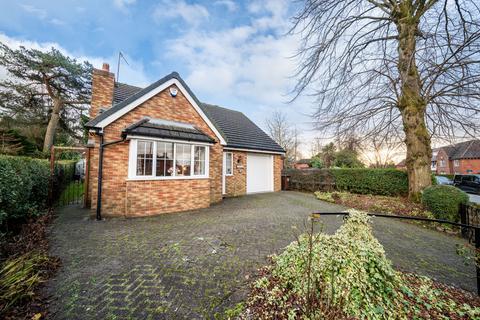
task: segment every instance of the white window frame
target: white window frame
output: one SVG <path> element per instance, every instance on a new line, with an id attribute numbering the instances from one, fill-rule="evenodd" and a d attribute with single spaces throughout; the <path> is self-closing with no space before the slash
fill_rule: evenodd
<path id="1" fill-rule="evenodd" d="M 233 157 L 233 152 L 225 152 L 225 176 L 233 176 L 234 174 L 234 166 L 233 168 L 234 160 L 233 162 L 234 155 Z M 227 172 L 227 155 L 230 154 L 230 160 L 231 172 L 229 175 Z"/>
<path id="2" fill-rule="evenodd" d="M 454 161 L 454 165 L 455 167 L 459 167 L 460 163 L 458 159 L 457 159 L 455 160 Z"/>
<path id="3" fill-rule="evenodd" d="M 137 138 L 130 138 L 129 149 L 128 176 L 128 180 L 174 180 L 197 179 L 209 179 L 209 154 L 211 144 L 191 142 L 186 141 L 163 139 L 156 139 L 139 137 Z M 157 142 L 168 142 L 173 143 L 173 165 L 176 166 L 176 144 L 185 144 L 190 145 L 191 163 L 190 176 L 176 176 L 176 171 L 175 169 L 172 176 L 156 176 L 157 158 Z M 155 142 L 153 145 L 153 154 L 152 175 L 137 175 L 137 149 L 138 141 L 150 141 Z M 194 175 L 194 146 L 205 147 L 205 174 L 201 175 Z"/>

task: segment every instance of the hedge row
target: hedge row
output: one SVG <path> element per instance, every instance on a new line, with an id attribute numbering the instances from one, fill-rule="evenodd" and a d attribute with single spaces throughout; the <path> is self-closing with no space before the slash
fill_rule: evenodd
<path id="1" fill-rule="evenodd" d="M 406 172 L 394 169 L 377 169 L 359 168 L 357 169 L 344 168 L 340 169 L 317 169 L 299 170 L 291 169 L 284 171 L 284 175 L 289 177 L 289 189 L 305 191 L 329 190 L 348 191 L 354 193 L 395 196 L 408 194 L 408 178 Z"/>
<path id="2" fill-rule="evenodd" d="M 29 158 L 30 157 L 10 156 L 0 155 L 0 234 L 8 231 L 8 227 L 11 222 L 21 222 L 39 214 L 46 209 L 48 200 L 48 194 L 50 178 L 50 165 L 48 160 Z M 74 171 L 74 162 L 65 162 L 56 165 L 57 187 L 67 184 L 70 181 Z"/>
<path id="3" fill-rule="evenodd" d="M 332 169 L 331 171 L 334 177 L 336 189 L 340 191 L 348 191 L 353 193 L 366 194 L 385 195 L 389 196 L 404 195 L 408 194 L 408 177 L 406 172 L 394 169 Z"/>

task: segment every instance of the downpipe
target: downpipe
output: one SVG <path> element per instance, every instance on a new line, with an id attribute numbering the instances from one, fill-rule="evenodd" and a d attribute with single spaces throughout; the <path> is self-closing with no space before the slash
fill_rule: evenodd
<path id="1" fill-rule="evenodd" d="M 104 144 L 104 133 L 97 130 L 97 134 L 100 136 L 99 159 L 98 175 L 97 188 L 97 195 L 96 218 L 97 222 L 102 220 L 101 210 L 102 206 L 102 189 L 103 169 L 103 162 L 104 148 L 108 146 L 124 142 L 126 141 L 126 136 L 123 136 L 121 140 L 112 141 Z"/>

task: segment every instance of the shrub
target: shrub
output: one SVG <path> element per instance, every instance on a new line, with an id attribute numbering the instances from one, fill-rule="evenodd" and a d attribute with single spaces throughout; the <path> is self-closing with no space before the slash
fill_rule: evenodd
<path id="1" fill-rule="evenodd" d="M 469 199 L 468 195 L 466 193 L 455 187 L 446 185 L 434 185 L 425 189 L 422 194 L 422 202 L 428 210 L 432 212 L 437 219 L 443 219 L 455 222 L 458 222 L 460 217 L 458 213 L 460 204 L 464 204 L 468 203 Z"/>
<path id="2" fill-rule="evenodd" d="M 313 300 L 330 299 L 331 307 L 339 306 L 346 315 L 357 318 L 366 319 L 400 318 L 406 317 L 399 291 L 403 286 L 401 279 L 385 256 L 384 249 L 372 233 L 368 216 L 352 209 L 345 224 L 333 235 L 320 234 L 312 236 L 313 240 L 307 235 L 301 236 L 298 241 L 289 245 L 281 255 L 273 257 L 273 263 L 269 275 L 256 281 L 254 287 L 256 291 L 250 297 L 247 303 L 250 308 L 264 314 L 255 314 L 254 317 L 263 318 L 266 314 L 273 318 L 306 318 L 324 318 L 325 314 L 305 314 L 306 297 L 311 296 Z M 321 312 L 322 308 L 314 308 L 314 312 Z M 263 307 L 254 308 L 260 303 Z M 309 241 L 314 241 L 312 247 Z M 310 262 L 311 268 L 307 268 Z"/>
<path id="3" fill-rule="evenodd" d="M 334 177 L 336 189 L 340 191 L 348 191 L 354 193 L 395 196 L 400 195 L 406 195 L 408 192 L 408 178 L 406 172 L 394 169 L 330 169 L 331 172 Z"/>
<path id="4" fill-rule="evenodd" d="M 383 247 L 373 235 L 369 218 L 365 213 L 350 209 L 350 214 L 346 221 L 334 235 L 318 234 L 308 234 L 300 236 L 298 241 L 291 243 L 282 254 L 272 257 L 272 264 L 261 269 L 261 276 L 252 286 L 240 319 L 323 319 L 327 320 L 340 319 L 464 319 L 467 314 L 469 319 L 479 319 L 480 309 L 474 300 L 469 300 L 459 292 L 437 284 L 428 278 L 402 273 L 394 270 L 391 263 L 386 257 Z"/>
<path id="5" fill-rule="evenodd" d="M 45 208 L 48 194 L 50 170 L 48 161 L 24 157 L 0 156 L 0 225 L 8 220 L 27 218 L 33 215 L 39 210 Z"/>

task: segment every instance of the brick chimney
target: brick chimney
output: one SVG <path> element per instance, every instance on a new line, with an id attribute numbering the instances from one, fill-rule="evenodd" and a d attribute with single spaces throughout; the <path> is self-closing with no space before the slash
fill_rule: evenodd
<path id="1" fill-rule="evenodd" d="M 114 74 L 110 72 L 108 63 L 103 63 L 102 69 L 93 69 L 92 82 L 92 93 L 90 110 L 89 115 L 91 119 L 97 116 L 101 108 L 106 109 L 112 106 L 114 86 L 115 79 Z"/>

